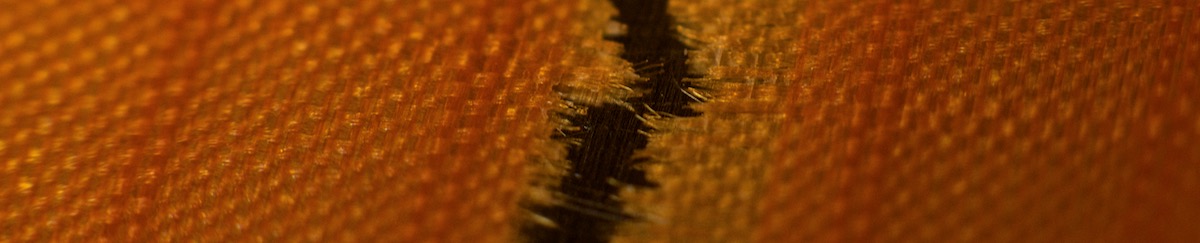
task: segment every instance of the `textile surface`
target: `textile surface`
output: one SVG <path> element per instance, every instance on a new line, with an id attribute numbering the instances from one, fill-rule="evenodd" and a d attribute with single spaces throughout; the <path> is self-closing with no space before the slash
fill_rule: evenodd
<path id="1" fill-rule="evenodd" d="M 612 6 L 600 0 L 426 0 L 302 1 L 0 0 L 0 242 L 288 241 L 487 242 L 522 241 L 516 226 L 539 217 L 522 207 L 523 202 L 551 204 L 543 184 L 560 175 L 565 144 L 551 138 L 566 125 L 554 115 L 568 107 L 563 95 L 584 103 L 616 102 L 638 65 L 620 60 L 621 47 L 603 37 L 614 31 Z M 643 219 L 620 226 L 617 242 L 1200 242 L 1200 50 L 1200 2 L 1112 0 L 944 1 L 674 0 L 669 6 L 682 40 L 690 46 L 688 65 L 703 76 L 690 81 L 707 88 L 700 116 L 648 122 L 658 129 L 640 155 L 657 160 L 645 168 L 659 187 L 624 191 L 625 209 Z"/>
<path id="2" fill-rule="evenodd" d="M 4 1 L 0 16 L 0 33 L 5 33 L 0 65 L 0 184 L 0 239 L 7 241 L 116 241 L 125 242 L 194 240 L 220 242 L 233 240 L 290 241 L 372 241 L 377 240 L 483 242 L 504 240 L 524 181 L 522 171 L 538 140 L 549 135 L 544 105 L 552 93 L 547 84 L 557 73 L 543 69 L 569 48 L 562 37 L 572 6 L 547 2 L 427 1 Z"/>

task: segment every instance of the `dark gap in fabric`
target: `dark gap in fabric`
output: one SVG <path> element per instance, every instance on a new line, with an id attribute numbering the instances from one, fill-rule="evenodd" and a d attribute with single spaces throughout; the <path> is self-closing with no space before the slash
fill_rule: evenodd
<path id="1" fill-rule="evenodd" d="M 617 196 L 621 187 L 655 188 L 658 184 L 649 180 L 640 165 L 649 162 L 648 158 L 634 157 L 635 152 L 646 148 L 650 133 L 656 132 L 643 119 L 669 119 L 673 117 L 694 117 L 701 114 L 689 106 L 702 100 L 687 92 L 702 89 L 688 82 L 684 78 L 701 78 L 688 72 L 686 52 L 688 48 L 679 38 L 673 18 L 667 14 L 667 0 L 611 0 L 619 12 L 614 20 L 625 25 L 625 33 L 605 38 L 625 45 L 621 57 L 630 63 L 642 80 L 631 85 L 640 95 L 623 100 L 625 104 L 609 104 L 578 107 L 582 112 L 575 114 L 559 114 L 569 122 L 571 128 L 560 132 L 554 139 L 567 143 L 570 167 L 555 191 L 556 204 L 527 207 L 534 213 L 549 220 L 554 224 L 528 224 L 521 229 L 524 238 L 531 242 L 609 242 L 620 223 L 640 218 L 623 210 L 623 203 Z"/>

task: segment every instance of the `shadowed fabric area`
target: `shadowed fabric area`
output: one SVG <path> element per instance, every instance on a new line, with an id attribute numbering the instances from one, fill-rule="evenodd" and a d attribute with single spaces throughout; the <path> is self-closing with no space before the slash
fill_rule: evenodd
<path id="1" fill-rule="evenodd" d="M 513 242 L 538 238 L 520 231 L 521 224 L 554 228 L 559 224 L 529 208 L 579 200 L 552 192 L 570 169 L 568 143 L 551 138 L 573 127 L 555 114 L 572 114 L 574 105 L 619 106 L 642 94 L 635 85 L 645 67 L 622 59 L 623 44 L 603 38 L 629 29 L 612 19 L 619 13 L 607 0 L 424 0 L 302 1 L 0 0 L 0 242 L 292 241 L 345 242 Z M 1025 1 L 849 0 L 670 0 L 667 7 L 678 42 L 687 45 L 688 93 L 706 101 L 686 106 L 703 116 L 638 119 L 654 131 L 632 156 L 652 161 L 639 166 L 657 188 L 613 185 L 622 216 L 641 219 L 615 226 L 614 242 L 1200 242 L 1200 58 L 1200 2 L 1178 0 L 1029 0 Z"/>

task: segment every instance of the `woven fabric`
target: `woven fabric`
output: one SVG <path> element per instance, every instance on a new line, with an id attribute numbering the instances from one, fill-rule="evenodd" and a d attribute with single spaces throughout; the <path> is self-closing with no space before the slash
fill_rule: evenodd
<path id="1" fill-rule="evenodd" d="M 0 6 L 0 124 L 0 241 L 285 241 L 505 242 L 524 182 L 523 170 L 551 133 L 546 104 L 556 99 L 548 84 L 564 71 L 559 58 L 576 46 L 568 36 L 577 8 L 570 4 L 536 1 L 100 1 L 3 1 Z"/>
<path id="2" fill-rule="evenodd" d="M 621 87 L 637 80 L 633 64 L 620 60 L 621 46 L 603 38 L 621 30 L 609 20 L 617 12 L 605 1 L 491 0 L 237 1 L 0 0 L 0 241 L 184 241 L 505 242 L 523 239 L 514 226 L 543 219 L 521 205 L 558 203 L 547 189 L 564 173 L 564 143 L 550 138 L 567 124 L 553 114 L 569 111 L 567 101 L 591 104 L 613 103 L 633 93 Z M 623 191 L 624 210 L 642 219 L 619 226 L 617 242 L 1200 242 L 1200 58 L 1200 2 L 1115 0 L 937 1 L 674 0 L 669 5 L 694 70 L 707 102 L 695 106 L 701 116 L 647 121 L 657 129 L 640 155 L 654 159 L 646 172 L 660 187 Z"/>
<path id="3" fill-rule="evenodd" d="M 1200 116 L 1196 108 L 1200 63 L 1200 4 L 1187 1 L 753 1 L 672 1 L 672 12 L 680 19 L 684 37 L 698 45 L 690 61 L 709 77 L 697 81 L 715 88 L 713 101 L 699 106 L 706 115 L 665 124 L 672 130 L 653 142 L 647 152 L 667 161 L 651 170 L 664 185 L 663 190 L 636 195 L 650 222 L 629 227 L 623 242 L 856 242 L 1189 242 L 1200 240 L 1200 159 Z"/>
<path id="4" fill-rule="evenodd" d="M 777 8 L 772 6 L 801 6 L 793 2 L 759 1 L 671 1 L 670 12 L 680 24 L 681 38 L 694 48 L 688 55 L 688 64 L 704 78 L 688 80 L 707 89 L 702 93 L 708 100 L 694 107 L 704 115 L 656 122 L 654 126 L 662 128 L 661 134 L 656 135 L 644 154 L 660 161 L 649 168 L 651 179 L 662 183 L 662 187 L 655 190 L 627 195 L 637 202 L 632 207 L 650 219 L 644 222 L 631 224 L 619 242 L 747 242 L 754 233 L 758 220 L 757 207 L 767 182 L 762 180 L 773 161 L 780 160 L 772 150 L 783 123 L 788 120 L 780 105 L 786 98 L 786 90 L 799 82 L 788 74 L 799 54 L 790 50 L 796 29 L 789 24 L 795 16 L 793 7 Z M 752 9 L 774 9 L 767 12 Z"/>
<path id="5" fill-rule="evenodd" d="M 806 3 L 795 19 L 794 52 L 802 53 L 790 72 L 796 78 L 781 111 L 788 114 L 775 148 L 777 160 L 771 165 L 756 238 L 763 241 L 1000 242 L 1190 242 L 1200 239 L 1200 180 L 1200 115 L 1195 105 L 1200 94 L 1200 44 L 1200 3 L 1193 1 L 834 1 Z"/>

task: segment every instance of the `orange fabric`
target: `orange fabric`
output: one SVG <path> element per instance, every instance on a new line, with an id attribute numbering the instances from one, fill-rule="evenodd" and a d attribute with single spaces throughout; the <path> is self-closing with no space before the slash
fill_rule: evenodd
<path id="1" fill-rule="evenodd" d="M 991 1 L 849 1 L 813 3 L 803 10 L 796 37 L 800 56 L 791 72 L 804 87 L 790 89 L 784 110 L 788 115 L 777 148 L 779 158 L 770 171 L 758 239 L 772 241 L 860 242 L 864 241 L 1059 242 L 1194 242 L 1200 238 L 1200 154 L 1200 85 L 1200 15 L 1200 3 L 1193 1 Z"/>
<path id="2" fill-rule="evenodd" d="M 518 203 L 552 203 L 542 187 L 561 176 L 563 144 L 549 138 L 563 123 L 550 115 L 565 108 L 561 95 L 587 103 L 611 102 L 630 93 L 619 86 L 630 81 L 633 65 L 617 58 L 621 47 L 601 37 L 617 28 L 606 21 L 616 12 L 602 0 L 331 1 L 116 1 L 0 0 L 0 241 L 282 241 L 506 242 L 520 239 L 513 226 L 538 220 Z M 948 1 L 674 0 L 669 7 L 691 49 L 688 63 L 706 77 L 692 81 L 712 89 L 699 117 L 649 121 L 659 129 L 642 155 L 658 159 L 646 169 L 662 188 L 625 191 L 626 210 L 647 219 L 622 225 L 619 242 L 851 242 L 878 241 L 1195 242 L 1200 234 L 1200 44 L 1200 2 L 1112 0 Z"/>
<path id="3" fill-rule="evenodd" d="M 549 83 L 562 72 L 550 65 L 567 50 L 572 5 L 526 1 L 101 1 L 4 1 L 0 6 L 0 175 L 0 241 L 210 241 L 251 240 L 360 241 L 364 240 L 505 242 L 523 184 L 523 171 L 539 142 L 549 138 L 545 104 L 553 98 Z"/>

